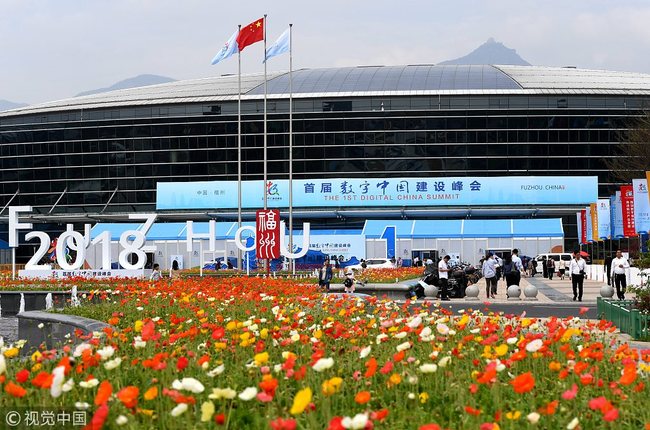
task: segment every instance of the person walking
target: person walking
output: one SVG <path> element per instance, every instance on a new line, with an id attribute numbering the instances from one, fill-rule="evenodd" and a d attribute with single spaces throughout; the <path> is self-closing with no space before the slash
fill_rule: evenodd
<path id="1" fill-rule="evenodd" d="M 611 270 L 613 257 L 609 256 L 605 258 L 604 263 L 604 272 L 606 273 L 607 283 L 610 287 L 612 285 L 611 282 Z"/>
<path id="2" fill-rule="evenodd" d="M 508 286 L 513 285 L 520 285 L 521 274 L 523 273 L 524 269 L 522 261 L 518 255 L 518 249 L 512 249 L 512 254 L 511 258 L 514 265 L 514 275 L 513 280 L 514 284 L 508 284 Z"/>
<path id="3" fill-rule="evenodd" d="M 502 267 L 503 274 L 505 278 L 506 286 L 506 291 L 509 286 L 514 285 L 518 285 L 519 278 L 515 264 L 512 259 L 512 256 L 509 254 L 505 254 Z"/>
<path id="4" fill-rule="evenodd" d="M 451 270 L 448 266 L 448 263 L 450 259 L 450 255 L 445 255 L 438 264 L 439 279 L 439 283 L 441 288 L 440 294 L 441 300 L 445 301 L 449 301 L 448 292 L 448 277 Z"/>
<path id="5" fill-rule="evenodd" d="M 566 262 L 561 258 L 559 262 L 558 263 L 558 269 L 560 280 L 564 280 L 565 276 L 566 268 Z"/>
<path id="6" fill-rule="evenodd" d="M 325 288 L 326 291 L 329 292 L 331 279 L 332 279 L 333 275 L 332 269 L 328 260 L 326 260 L 323 264 L 319 271 L 319 286 Z"/>
<path id="7" fill-rule="evenodd" d="M 611 274 L 614 280 L 617 296 L 619 300 L 625 300 L 626 284 L 626 269 L 630 269 L 630 265 L 628 261 L 622 254 L 621 250 L 616 250 L 616 257 L 612 261 L 611 266 Z"/>
<path id="8" fill-rule="evenodd" d="M 532 266 L 532 272 L 531 277 L 534 277 L 538 272 L 537 273 L 538 262 L 534 257 L 532 260 L 531 258 Z"/>
<path id="9" fill-rule="evenodd" d="M 555 262 L 554 258 L 550 257 L 547 260 L 547 269 L 548 279 L 551 281 L 555 272 Z"/>
<path id="10" fill-rule="evenodd" d="M 488 254 L 488 258 L 484 260 L 482 267 L 482 274 L 485 279 L 486 285 L 486 298 L 496 298 L 497 290 L 497 263 L 492 253 Z"/>
<path id="11" fill-rule="evenodd" d="M 569 267 L 569 272 L 571 277 L 572 283 L 573 297 L 573 301 L 582 301 L 583 291 L 583 286 L 585 274 L 586 261 L 581 257 L 578 251 L 574 257 L 571 261 Z"/>
<path id="12" fill-rule="evenodd" d="M 541 261 L 543 278 L 548 278 L 547 264 L 547 260 L 546 256 L 543 256 Z"/>

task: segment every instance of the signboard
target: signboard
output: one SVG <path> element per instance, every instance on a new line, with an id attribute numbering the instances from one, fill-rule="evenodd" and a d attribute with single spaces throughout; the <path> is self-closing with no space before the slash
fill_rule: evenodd
<path id="1" fill-rule="evenodd" d="M 592 203 L 591 205 L 590 203 L 591 226 L 591 236 L 590 240 L 597 241 L 599 240 L 598 227 L 598 216 L 597 205 L 596 203 Z"/>
<path id="2" fill-rule="evenodd" d="M 366 247 L 365 236 L 360 233 L 356 234 L 342 234 L 338 232 L 337 233 L 328 234 L 312 233 L 309 242 L 309 252 L 307 255 L 313 254 L 318 256 L 318 261 L 322 261 L 323 256 L 330 256 L 343 257 L 342 262 L 347 262 L 351 260 L 357 262 L 366 257 Z M 294 234 L 294 242 L 299 243 L 302 241 L 302 233 Z"/>
<path id="3" fill-rule="evenodd" d="M 614 196 L 610 196 L 610 208 L 611 231 L 612 238 L 620 238 L 624 237 L 623 232 L 623 218 L 622 214 L 621 193 L 620 191 L 617 191 Z"/>
<path id="4" fill-rule="evenodd" d="M 144 270 L 129 270 L 123 269 L 101 270 L 95 270 L 92 269 L 88 270 L 19 270 L 19 277 L 38 279 L 60 279 L 72 277 L 78 277 L 91 279 L 108 278 L 142 278 L 144 275 Z"/>
<path id="5" fill-rule="evenodd" d="M 366 207 L 409 206 L 528 205 L 540 204 L 559 205 L 573 204 L 578 205 L 589 204 L 597 200 L 598 181 L 596 176 L 560 177 L 513 176 L 509 177 L 452 177 L 430 178 L 375 178 L 353 179 L 310 179 L 293 181 L 293 207 L 327 207 L 360 206 Z M 156 208 L 160 210 L 175 209 L 232 209 L 238 207 L 237 181 L 216 181 L 212 182 L 157 182 L 157 193 Z M 268 206 L 274 208 L 285 208 L 289 206 L 289 180 L 268 181 L 266 189 Z M 258 208 L 263 206 L 263 181 L 242 181 L 242 208 Z"/>
<path id="6" fill-rule="evenodd" d="M 610 203 L 610 199 L 599 199 L 597 203 L 597 211 L 598 233 L 598 238 L 601 240 L 611 239 L 611 224 Z"/>
<path id="7" fill-rule="evenodd" d="M 589 206 L 585 208 L 586 214 L 586 241 L 591 243 L 594 239 L 593 238 L 593 221 L 591 211 L 591 207 Z"/>
<path id="8" fill-rule="evenodd" d="M 587 228 L 588 224 L 587 219 L 587 213 L 585 209 L 584 209 L 580 211 L 581 216 L 580 220 L 581 224 L 581 239 L 580 243 L 583 244 L 587 243 Z"/>
<path id="9" fill-rule="evenodd" d="M 647 233 L 650 229 L 650 203 L 648 196 L 647 179 L 633 179 L 634 213 L 635 231 L 641 233 Z"/>
<path id="10" fill-rule="evenodd" d="M 577 221 L 578 240 L 580 244 L 584 243 L 583 241 L 583 237 L 582 218 L 582 214 L 580 211 L 576 213 Z"/>
<path id="11" fill-rule="evenodd" d="M 629 237 L 636 236 L 635 222 L 634 215 L 634 197 L 633 190 L 631 185 L 621 186 L 621 202 L 623 226 L 623 233 L 624 237 Z"/>
<path id="12" fill-rule="evenodd" d="M 275 259 L 280 257 L 280 215 L 279 210 L 258 210 L 256 213 L 256 254 L 258 259 Z"/>

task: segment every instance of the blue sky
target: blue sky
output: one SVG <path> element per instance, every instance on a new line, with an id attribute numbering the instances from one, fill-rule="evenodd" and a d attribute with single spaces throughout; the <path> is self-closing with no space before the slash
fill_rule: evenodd
<path id="1" fill-rule="evenodd" d="M 268 41 L 274 41 L 290 22 L 294 24 L 294 68 L 313 67 L 434 63 L 464 55 L 491 37 L 516 50 L 525 59 L 535 65 L 574 65 L 579 67 L 650 73 L 650 0 L 545 0 L 458 0 L 451 2 L 416 0 L 387 1 L 379 0 L 347 0 L 309 1 L 289 0 L 228 2 L 219 0 L 0 0 L 0 98 L 18 102 L 36 103 L 68 97 L 82 91 L 107 86 L 126 78 L 145 73 L 159 74 L 179 79 L 198 78 L 236 72 L 237 63 L 235 57 L 212 67 L 209 61 L 240 23 L 244 25 L 268 13 Z M 242 55 L 243 73 L 261 71 L 262 45 L 258 44 L 246 49 Z M 287 55 L 269 60 L 269 70 L 288 69 Z"/>

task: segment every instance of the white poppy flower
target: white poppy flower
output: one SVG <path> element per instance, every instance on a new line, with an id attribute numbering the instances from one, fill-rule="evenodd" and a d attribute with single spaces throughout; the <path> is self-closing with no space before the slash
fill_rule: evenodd
<path id="1" fill-rule="evenodd" d="M 255 398 L 258 392 L 256 387 L 248 387 L 241 392 L 238 397 L 242 400 L 245 401 L 249 401 Z"/>
<path id="2" fill-rule="evenodd" d="M 185 403 L 179 403 L 177 406 L 172 409 L 170 413 L 173 417 L 177 417 L 186 412 L 189 406 Z"/>
<path id="3" fill-rule="evenodd" d="M 319 372 L 323 371 L 330 368 L 334 365 L 334 359 L 332 358 L 321 358 L 312 366 L 313 370 Z"/>

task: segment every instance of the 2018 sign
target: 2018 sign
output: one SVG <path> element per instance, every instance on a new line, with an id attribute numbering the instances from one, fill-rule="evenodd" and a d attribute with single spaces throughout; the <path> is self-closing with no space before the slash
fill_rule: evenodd
<path id="1" fill-rule="evenodd" d="M 111 243 L 111 235 L 107 230 L 91 240 L 90 224 L 84 224 L 84 234 L 74 231 L 73 224 L 67 224 L 66 231 L 58 237 L 55 248 L 56 262 L 63 271 L 73 272 L 83 268 L 87 249 L 92 245 L 100 245 L 102 258 L 101 271 L 110 271 L 112 266 Z M 121 249 L 118 256 L 119 266 L 128 271 L 143 270 L 147 260 L 146 252 L 156 252 L 156 246 L 145 246 L 147 234 L 157 218 L 157 214 L 129 214 L 129 219 L 145 221 L 139 229 L 123 231 L 119 239 Z M 50 236 L 44 231 L 28 231 L 25 236 L 25 240 L 30 241 L 37 238 L 40 242 L 38 249 L 25 266 L 25 272 L 53 272 L 50 264 L 39 264 L 50 248 L 52 243 Z M 33 230 L 33 223 L 19 222 L 19 215 L 31 213 L 31 206 L 9 207 L 9 246 L 12 250 L 12 267 L 15 276 L 15 249 L 19 246 L 18 235 L 19 230 Z M 216 252 L 216 221 L 210 220 L 208 233 L 194 233 L 193 221 L 187 221 L 186 237 L 187 251 L 192 252 L 194 239 L 209 239 L 208 252 Z M 303 242 L 301 252 L 294 253 L 286 247 L 285 234 L 279 234 L 279 242 L 276 246 L 280 249 L 280 254 L 290 259 L 296 259 L 305 255 L 309 248 L 310 223 L 303 223 Z M 235 245 L 241 250 L 245 252 L 255 249 L 255 244 L 248 248 L 242 241 L 241 234 L 248 229 L 252 235 L 256 235 L 255 227 L 243 226 L 238 229 L 235 235 Z M 285 231 L 284 221 L 279 221 L 279 211 L 275 211 L 274 219 L 278 233 Z M 74 259 L 69 262 L 66 256 L 66 248 L 75 252 Z M 135 255 L 135 262 L 131 262 L 131 255 Z M 268 258 L 263 255 L 257 258 Z"/>

